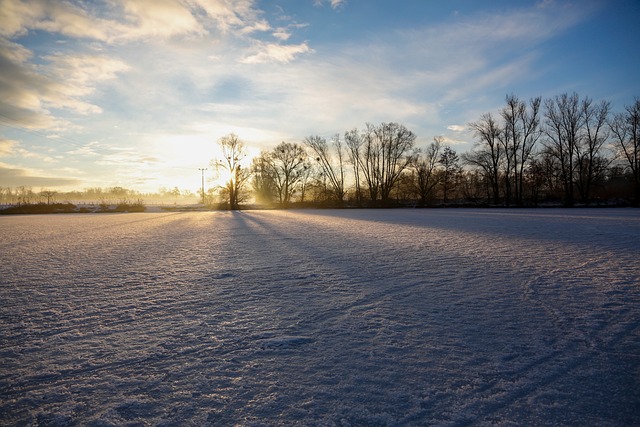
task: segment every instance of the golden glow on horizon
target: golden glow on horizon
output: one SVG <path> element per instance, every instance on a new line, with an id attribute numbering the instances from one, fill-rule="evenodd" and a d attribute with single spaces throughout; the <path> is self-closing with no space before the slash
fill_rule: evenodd
<path id="1" fill-rule="evenodd" d="M 198 169 L 207 168 L 204 172 L 205 182 L 205 191 L 225 185 L 231 177 L 229 171 L 222 167 L 216 167 L 215 162 L 224 160 L 217 140 L 202 134 L 186 135 L 174 135 L 166 134 L 153 137 L 153 143 L 147 144 L 150 148 L 150 154 L 159 159 L 158 171 L 156 176 L 150 176 L 153 183 L 147 191 L 153 192 L 162 187 L 169 189 L 177 188 L 181 189 L 187 189 L 195 193 L 199 192 L 201 188 L 202 172 Z M 245 141 L 245 150 L 246 156 L 241 163 L 243 168 L 250 168 L 252 159 L 260 153 L 260 148 Z"/>

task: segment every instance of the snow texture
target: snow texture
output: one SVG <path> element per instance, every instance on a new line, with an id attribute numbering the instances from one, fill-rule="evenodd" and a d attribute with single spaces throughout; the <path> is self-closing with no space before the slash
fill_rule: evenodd
<path id="1" fill-rule="evenodd" d="M 193 425 L 289 426 L 486 425 L 640 425 L 640 211 L 634 209 L 518 210 L 330 210 L 10 216 L 0 217 L 0 425 L 95 426 Z"/>

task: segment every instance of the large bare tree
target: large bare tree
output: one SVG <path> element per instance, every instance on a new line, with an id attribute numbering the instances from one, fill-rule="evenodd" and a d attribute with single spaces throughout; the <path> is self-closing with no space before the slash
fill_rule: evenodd
<path id="1" fill-rule="evenodd" d="M 413 159 L 410 153 L 415 143 L 416 135 L 403 125 L 396 123 L 382 123 L 377 126 L 367 124 L 363 139 L 363 152 L 362 171 L 369 187 L 370 196 L 372 201 L 377 201 L 379 196 L 383 204 L 389 203 L 391 191 L 405 169 L 411 164 Z"/>
<path id="2" fill-rule="evenodd" d="M 262 152 L 261 154 L 253 159 L 251 168 L 252 176 L 252 185 L 256 201 L 262 204 L 271 205 L 275 199 L 277 191 L 274 181 L 270 159 L 270 154 L 267 152 Z"/>
<path id="3" fill-rule="evenodd" d="M 640 205 L 640 98 L 636 98 L 633 104 L 625 107 L 625 112 L 616 114 L 609 124 L 620 157 L 626 160 L 627 166 L 631 171 L 633 178 L 635 203 Z"/>
<path id="4" fill-rule="evenodd" d="M 491 113 L 486 113 L 481 116 L 479 120 L 468 124 L 473 131 L 477 139 L 473 150 L 463 154 L 463 161 L 468 164 L 477 166 L 482 170 L 485 176 L 489 181 L 494 203 L 497 204 L 500 202 L 500 188 L 501 166 L 503 161 L 504 153 L 503 145 L 501 144 L 502 128 Z"/>
<path id="5" fill-rule="evenodd" d="M 418 148 L 415 158 L 413 168 L 415 175 L 415 184 L 420 201 L 420 206 L 425 206 L 430 197 L 433 195 L 433 191 L 439 182 L 437 172 L 436 174 L 440 152 L 444 138 L 441 136 L 433 137 L 433 142 L 424 151 Z"/>
<path id="6" fill-rule="evenodd" d="M 558 159 L 564 190 L 565 203 L 570 206 L 574 204 L 574 175 L 576 167 L 577 147 L 580 142 L 582 128 L 584 119 L 581 111 L 579 97 L 575 92 L 570 95 L 566 93 L 545 101 L 545 132 L 546 136 L 545 147 Z"/>
<path id="7" fill-rule="evenodd" d="M 610 161 L 602 154 L 603 148 L 608 139 L 609 133 L 607 125 L 610 108 L 610 103 L 605 101 L 595 104 L 592 99 L 587 97 L 582 100 L 580 105 L 583 126 L 582 137 L 576 147 L 577 163 L 576 177 L 575 181 L 583 203 L 589 203 L 594 182 L 600 177 L 603 177 L 605 170 Z"/>
<path id="8" fill-rule="evenodd" d="M 267 155 L 267 163 L 275 188 L 277 192 L 280 204 L 285 205 L 289 204 L 294 194 L 298 189 L 299 185 L 308 175 L 304 173 L 310 167 L 307 154 L 303 147 L 296 143 L 282 142 Z"/>
<path id="9" fill-rule="evenodd" d="M 361 135 L 357 129 L 353 129 L 344 133 L 344 140 L 347 147 L 347 153 L 349 162 L 352 164 L 354 177 L 355 195 L 358 206 L 361 206 L 362 202 L 361 178 L 360 173 L 362 166 L 361 148 L 363 144 L 363 140 Z"/>
<path id="10" fill-rule="evenodd" d="M 331 148 L 325 139 L 319 136 L 310 136 L 304 139 L 305 145 L 311 149 L 315 155 L 315 159 L 321 169 L 322 175 L 328 179 L 336 200 L 341 203 L 343 201 L 345 193 L 344 185 L 345 181 L 344 156 L 344 150 L 339 135 L 335 135 L 332 139 L 332 146 L 337 158 L 337 162 L 334 162 L 331 152 Z"/>
<path id="11" fill-rule="evenodd" d="M 446 146 L 441 154 L 439 158 L 439 162 L 442 166 L 440 183 L 443 191 L 443 202 L 447 204 L 449 194 L 455 187 L 457 182 L 457 178 L 460 171 L 459 158 L 455 150 L 448 146 Z"/>
<path id="12" fill-rule="evenodd" d="M 227 179 L 223 188 L 228 200 L 229 209 L 238 209 L 241 191 L 242 191 L 250 177 L 250 171 L 242 167 L 241 163 L 246 156 L 246 153 L 243 141 L 239 139 L 237 135 L 232 133 L 223 137 L 218 141 L 222 154 L 222 159 L 217 159 L 211 162 L 216 169 L 224 169 L 227 173 Z"/>
<path id="13" fill-rule="evenodd" d="M 512 195 L 518 205 L 523 203 L 524 172 L 535 145 L 540 135 L 540 113 L 541 97 L 530 99 L 529 105 L 514 94 L 509 94 L 505 100 L 506 104 L 501 111 L 501 115 L 504 121 L 504 131 L 501 139 L 504 147 L 506 164 L 505 173 L 506 197 L 508 205 Z M 513 193 L 511 186 L 511 176 L 513 176 Z"/>

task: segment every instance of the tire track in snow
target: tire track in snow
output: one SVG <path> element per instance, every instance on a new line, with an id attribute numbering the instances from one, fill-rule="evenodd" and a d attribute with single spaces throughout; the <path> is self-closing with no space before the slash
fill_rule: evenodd
<path id="1" fill-rule="evenodd" d="M 590 360 L 591 356 L 566 357 L 565 352 L 573 352 L 572 343 L 555 345 L 561 345 L 561 350 L 554 350 L 550 353 L 527 365 L 526 369 L 514 373 L 521 375 L 528 369 L 531 377 L 535 377 L 539 379 L 530 381 L 530 384 L 536 384 L 542 387 L 550 385 L 555 382 L 562 381 L 562 377 L 573 371 Z M 537 386 L 517 389 L 499 404 L 488 405 L 483 414 L 488 415 L 509 406 L 507 402 L 514 402 L 525 398 L 537 390 Z M 546 312 L 550 313 L 553 321 L 560 330 L 558 335 L 569 333 L 574 334 L 571 341 L 575 340 L 576 336 L 581 337 L 580 330 L 564 327 L 558 320 L 560 315 L 558 311 L 554 311 L 547 303 L 544 307 Z M 525 297 L 531 297 L 531 284 L 533 279 L 524 278 L 522 286 Z M 534 257 L 537 249 L 539 254 L 544 254 L 545 248 L 548 254 L 548 246 L 524 250 L 523 253 L 531 252 Z M 557 258 L 548 259 L 543 256 L 540 263 L 544 264 L 541 271 L 545 271 L 545 265 L 553 265 Z M 542 374 L 537 367 L 560 365 L 557 369 Z M 491 241 L 480 244 L 474 243 L 474 247 L 495 247 Z M 497 382 L 492 385 L 486 386 L 477 391 L 486 392 L 495 387 Z M 576 266 L 578 268 L 585 268 L 590 264 L 590 260 Z M 556 269 L 549 272 L 552 277 L 562 269 Z M 464 249 L 457 245 L 455 240 L 448 242 L 459 249 Z M 507 245 L 512 245 L 515 239 L 511 238 Z M 477 411 L 478 404 L 474 404 L 475 408 L 472 412 Z M 601 331 L 606 335 L 609 331 Z M 507 253 L 504 259 L 509 259 Z M 493 253 L 494 258 L 497 253 Z M 364 304 L 364 300 L 359 302 Z M 541 301 L 533 301 L 539 303 Z"/>
<path id="2" fill-rule="evenodd" d="M 363 315 L 371 307 L 375 308 L 376 302 L 384 299 L 388 299 L 408 291 L 417 287 L 415 283 L 411 283 L 400 286 L 396 285 L 385 286 L 375 289 L 355 300 L 345 307 L 341 307 L 330 312 L 323 320 L 327 321 L 329 317 L 340 317 L 343 309 L 355 314 L 356 315 Z M 462 253 L 456 252 L 444 266 L 445 271 L 453 272 L 451 268 L 456 263 L 460 266 L 460 260 L 464 257 Z M 453 239 L 449 235 L 447 244 L 455 246 L 458 252 L 465 249 L 459 245 L 464 241 L 468 242 L 471 241 L 466 235 L 458 239 Z M 347 247 L 358 247 L 362 245 L 362 242 L 353 241 L 351 236 L 341 236 L 342 239 L 348 241 Z M 555 353 L 551 356 L 543 355 L 540 360 L 529 365 L 532 367 L 547 362 L 549 357 L 554 357 Z M 384 245 L 385 233 L 380 233 L 384 236 L 378 236 L 378 240 L 381 245 Z M 280 220 L 283 224 L 281 228 L 284 229 L 292 225 Z M 491 387 L 483 387 L 483 392 L 488 392 Z M 440 253 L 438 261 L 445 261 Z M 317 252 L 318 248 L 309 249 L 307 246 L 306 251 L 313 250 Z M 307 222 L 303 222 L 306 229 L 309 225 Z M 300 248 L 296 248 L 296 253 L 300 253 Z M 330 238 L 329 241 L 335 241 L 335 238 Z M 273 221 L 270 221 L 269 225 L 273 226 Z M 334 251 L 333 247 L 329 250 Z M 349 276 L 348 280 L 353 278 Z M 303 249 L 302 253 L 306 252 Z M 319 258 L 324 259 L 324 257 Z"/>

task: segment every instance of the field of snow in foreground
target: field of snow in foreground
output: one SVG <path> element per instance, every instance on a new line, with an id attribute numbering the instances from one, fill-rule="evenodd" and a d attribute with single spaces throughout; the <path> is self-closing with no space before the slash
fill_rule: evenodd
<path id="1" fill-rule="evenodd" d="M 440 425 L 640 425 L 640 211 L 636 210 L 328 210 L 15 216 L 0 219 L 0 425 L 108 426 L 179 425 L 308 425 L 331 426 Z"/>

